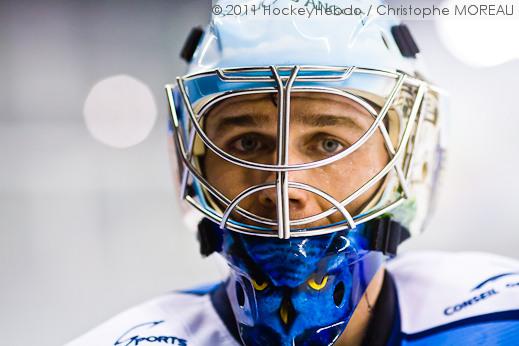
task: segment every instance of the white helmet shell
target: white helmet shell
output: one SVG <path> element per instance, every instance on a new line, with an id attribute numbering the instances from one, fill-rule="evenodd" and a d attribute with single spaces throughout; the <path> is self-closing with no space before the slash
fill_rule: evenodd
<path id="1" fill-rule="evenodd" d="M 420 59 L 403 56 L 391 31 L 393 27 L 402 23 L 394 16 L 379 16 L 374 9 L 382 3 L 375 1 L 326 1 L 325 4 L 319 1 L 296 1 L 290 0 L 250 1 L 242 2 L 248 9 L 248 15 L 239 15 L 225 14 L 235 1 L 222 0 L 215 3 L 223 9 L 222 15 L 214 15 L 196 52 L 189 67 L 189 72 L 194 73 L 215 68 L 279 65 L 357 66 L 385 70 L 400 70 L 412 75 L 418 71 L 423 75 L 424 71 L 418 66 Z M 275 9 L 303 9 L 303 15 L 273 15 Z M 349 9 L 363 11 L 359 14 L 332 14 L 334 6 L 345 12 Z"/>

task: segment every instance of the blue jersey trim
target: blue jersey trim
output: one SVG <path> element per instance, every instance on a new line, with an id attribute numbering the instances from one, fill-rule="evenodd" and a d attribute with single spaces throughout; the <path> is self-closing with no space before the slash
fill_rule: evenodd
<path id="1" fill-rule="evenodd" d="M 196 295 L 200 296 L 208 294 L 212 292 L 222 284 L 222 282 L 217 282 L 219 283 L 215 283 L 203 285 L 191 289 L 176 291 L 176 292 L 185 294 L 189 294 Z"/>
<path id="2" fill-rule="evenodd" d="M 491 322 L 514 321 L 519 321 L 519 310 L 513 310 L 509 311 L 499 312 L 483 315 L 477 316 L 465 319 L 440 326 L 421 332 L 414 334 L 403 334 L 403 338 L 410 341 L 414 340 L 418 340 L 424 338 L 447 331 L 478 324 Z"/>

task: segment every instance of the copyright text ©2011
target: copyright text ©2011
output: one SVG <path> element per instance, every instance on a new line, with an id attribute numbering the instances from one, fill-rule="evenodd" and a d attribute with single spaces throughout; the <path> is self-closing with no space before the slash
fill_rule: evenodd
<path id="1" fill-rule="evenodd" d="M 456 4 L 449 6 L 440 6 L 434 5 L 426 6 L 404 5 L 394 6 L 387 4 L 375 5 L 370 5 L 362 8 L 351 5 L 344 7 L 340 7 L 320 2 L 316 5 L 313 1 L 307 0 L 303 6 L 292 5 L 288 6 L 265 5 L 263 1 L 258 4 L 232 4 L 228 3 L 222 4 L 217 4 L 212 7 L 212 14 L 218 16 L 292 16 L 309 18 L 323 16 L 368 16 L 372 15 L 383 16 L 397 16 L 403 19 L 431 19 L 442 16 L 459 17 L 510 17 L 515 15 L 519 15 L 519 4 L 510 3 L 506 4 L 501 3 L 497 4 L 492 3 Z"/>

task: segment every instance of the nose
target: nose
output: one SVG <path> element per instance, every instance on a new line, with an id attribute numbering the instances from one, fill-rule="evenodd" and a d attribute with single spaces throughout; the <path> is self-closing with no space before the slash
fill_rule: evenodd
<path id="1" fill-rule="evenodd" d="M 289 187 L 288 191 L 288 195 L 290 212 L 298 214 L 303 213 L 308 206 L 311 197 L 310 192 L 303 190 Z M 261 191 L 259 197 L 259 202 L 263 207 L 270 208 L 275 208 L 277 199 L 276 188 L 271 188 L 266 190 Z M 309 173 L 307 170 L 301 170 L 299 171 L 292 171 L 287 173 L 289 182 L 308 183 L 312 184 L 307 181 L 310 177 L 308 177 Z M 294 149 L 295 145 L 292 145 L 289 152 L 289 164 L 292 164 L 305 162 L 298 150 Z M 264 176 L 264 182 L 275 182 L 277 177 L 277 172 L 272 172 L 267 175 L 269 176 Z"/>
<path id="2" fill-rule="evenodd" d="M 307 208 L 309 199 L 310 197 L 308 192 L 300 189 L 293 188 L 289 188 L 288 191 L 289 207 L 291 212 L 303 212 Z M 264 208 L 273 209 L 277 206 L 277 195 L 276 188 L 273 187 L 259 192 L 259 202 Z"/>

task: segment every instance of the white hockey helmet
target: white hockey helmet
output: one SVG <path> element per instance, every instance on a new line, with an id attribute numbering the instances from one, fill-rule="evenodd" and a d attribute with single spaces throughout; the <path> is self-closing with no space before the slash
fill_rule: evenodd
<path id="1" fill-rule="evenodd" d="M 177 83 L 166 86 L 171 109 L 171 140 L 175 143 L 180 197 L 196 209 L 198 214 L 188 213 L 189 223 L 197 223 L 203 215 L 231 231 L 261 236 L 286 238 L 317 235 L 354 228 L 359 224 L 384 216 L 389 216 L 414 234 L 421 230 L 430 210 L 443 154 L 440 126 L 440 92 L 427 80 L 418 49 L 407 28 L 396 17 L 376 15 L 377 1 L 244 1 L 238 14 L 231 1 L 216 1 L 222 13 L 214 14 L 207 28 L 193 30 L 182 54 L 189 62 L 188 74 L 177 79 Z M 291 164 L 286 154 L 286 140 L 290 135 L 290 97 L 300 91 L 338 95 L 356 104 L 372 116 L 373 121 L 369 129 L 350 146 L 336 155 L 309 162 Z M 269 93 L 276 96 L 280 114 L 278 122 L 277 160 L 272 162 L 256 162 L 237 157 L 218 146 L 205 129 L 205 121 L 215 106 L 231 98 L 258 93 Z M 288 172 L 313 169 L 332 164 L 347 157 L 365 143 L 377 130 L 383 135 L 390 160 L 385 167 L 374 175 L 350 195 L 338 197 L 311 185 L 288 180 Z M 251 186 L 237 195 L 228 196 L 210 183 L 206 178 L 201 159 L 209 150 L 230 163 L 251 169 L 273 172 L 277 181 Z M 294 220 L 289 217 L 287 189 L 301 189 L 318 195 L 329 203 L 329 209 L 317 214 Z M 241 207 L 241 201 L 264 189 L 277 189 L 277 218 L 258 215 Z M 379 190 L 361 210 L 354 214 L 348 211 L 348 205 L 376 183 L 380 185 Z M 308 226 L 335 213 L 342 213 L 342 221 L 316 227 Z M 307 12 L 303 15 L 273 10 L 293 7 Z"/>

